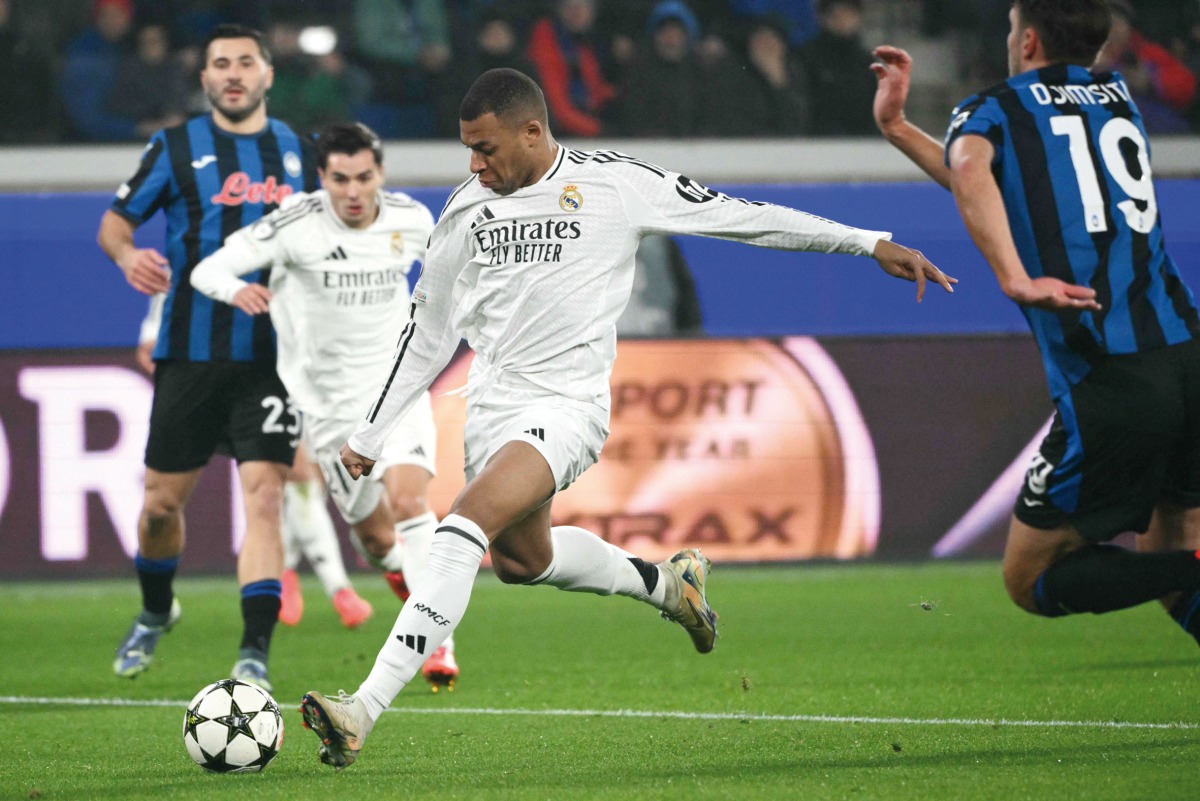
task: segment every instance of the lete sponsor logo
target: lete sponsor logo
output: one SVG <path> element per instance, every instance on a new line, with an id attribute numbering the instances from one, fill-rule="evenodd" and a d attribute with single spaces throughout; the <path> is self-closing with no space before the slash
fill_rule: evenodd
<path id="1" fill-rule="evenodd" d="M 273 176 L 269 176 L 262 182 L 252 181 L 247 173 L 238 170 L 227 177 L 220 192 L 211 197 L 212 204 L 234 206 L 249 203 L 279 204 L 293 192 L 292 187 L 286 184 L 279 184 Z"/>

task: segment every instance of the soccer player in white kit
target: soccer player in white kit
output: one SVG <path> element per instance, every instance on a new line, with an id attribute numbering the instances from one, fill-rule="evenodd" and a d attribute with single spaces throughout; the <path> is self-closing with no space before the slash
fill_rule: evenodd
<path id="1" fill-rule="evenodd" d="M 650 564 L 579 527 L 551 525 L 551 500 L 596 461 L 608 433 L 610 373 L 615 356 L 615 324 L 631 293 L 638 240 L 650 233 L 705 235 L 776 248 L 872 256 L 888 274 L 916 282 L 919 300 L 929 279 L 950 290 L 953 282 L 919 253 L 890 242 L 888 234 L 855 229 L 786 208 L 728 197 L 668 170 L 611 151 L 577 152 L 552 139 L 541 89 L 515 69 L 497 69 L 479 77 L 460 104 L 460 139 L 471 151 L 472 178 L 453 192 L 434 230 L 424 268 L 413 292 L 412 312 L 381 393 L 341 452 L 350 475 L 371 475 L 394 426 L 421 397 L 465 336 L 476 353 L 467 384 L 466 485 L 433 537 L 428 574 L 402 610 L 369 675 L 354 695 L 331 698 L 310 691 L 301 702 L 305 724 L 321 738 L 320 760 L 337 768 L 353 764 L 375 721 L 464 614 L 481 560 L 490 551 L 494 571 L 504 583 L 544 584 L 571 591 L 625 595 L 646 602 L 685 628 L 701 654 L 713 649 L 717 620 L 704 595 L 709 563 L 696 549 L 685 549 L 659 565 Z"/>
<path id="2" fill-rule="evenodd" d="M 277 370 L 295 406 L 304 414 L 303 439 L 365 558 L 386 573 L 399 596 L 421 584 L 437 519 L 427 505 L 427 488 L 435 472 L 436 434 L 428 391 L 419 393 L 381 443 L 380 459 L 385 469 L 371 481 L 355 482 L 340 461 L 339 448 L 352 433 L 390 367 L 394 346 L 409 312 L 408 272 L 424 257 L 434 221 L 428 208 L 400 192 L 383 192 L 382 144 L 367 126 L 347 123 L 328 126 L 317 139 L 317 158 L 323 190 L 292 196 L 274 213 L 228 237 L 222 247 L 195 267 L 190 281 L 198 291 L 253 315 L 269 311 L 278 339 Z M 423 674 L 436 686 L 453 683 L 459 673 L 450 640 L 427 652 Z M 246 282 L 238 276 L 271 267 L 269 286 Z M 394 579 L 402 568 L 408 587 L 397 586 Z"/>

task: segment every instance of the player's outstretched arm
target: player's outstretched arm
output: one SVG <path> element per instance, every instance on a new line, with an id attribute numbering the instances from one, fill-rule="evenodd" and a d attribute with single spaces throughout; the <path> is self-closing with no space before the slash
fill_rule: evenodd
<path id="1" fill-rule="evenodd" d="M 97 242 L 106 255 L 122 270 L 128 283 L 140 292 L 149 295 L 167 291 L 170 287 L 169 262 L 154 248 L 137 248 L 134 241 L 135 224 L 113 211 L 109 210 L 103 215 L 97 237 Z"/>
<path id="2" fill-rule="evenodd" d="M 875 246 L 873 256 L 884 271 L 890 275 L 917 283 L 917 302 L 922 301 L 927 281 L 932 281 L 940 285 L 948 292 L 953 293 L 952 285 L 957 283 L 957 279 L 948 276 L 926 259 L 921 252 L 881 238 Z"/>
<path id="3" fill-rule="evenodd" d="M 910 84 L 912 60 L 908 53 L 902 49 L 885 45 L 876 48 L 873 53 L 877 61 L 869 67 L 879 80 L 873 106 L 876 124 L 887 140 L 946 189 L 950 187 L 949 171 L 944 162 L 944 149 L 941 143 L 923 130 L 907 120 L 904 111 Z"/>
<path id="4" fill-rule="evenodd" d="M 975 244 L 987 260 L 1006 295 L 1019 304 L 1049 309 L 1099 310 L 1101 306 L 1095 299 L 1096 291 L 1089 287 L 1073 285 L 1051 277 L 1030 278 L 1021 261 L 1012 236 L 1003 199 L 991 171 L 991 164 L 994 148 L 990 141 L 980 136 L 966 134 L 955 141 L 950 150 L 951 187 L 962 218 Z"/>

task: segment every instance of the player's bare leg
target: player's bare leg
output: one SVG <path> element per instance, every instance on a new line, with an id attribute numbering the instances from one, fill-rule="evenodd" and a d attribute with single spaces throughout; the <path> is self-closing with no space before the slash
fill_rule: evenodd
<path id="1" fill-rule="evenodd" d="M 1137 539 L 1137 547 L 1140 552 L 1157 553 L 1176 551 L 1200 551 L 1200 508 L 1183 506 L 1171 503 L 1160 503 L 1156 508 L 1149 530 Z M 1174 592 L 1160 598 L 1160 602 L 1178 624 L 1200 642 L 1200 592 Z"/>
<path id="2" fill-rule="evenodd" d="M 257 684 L 268 691 L 272 690 L 268 675 L 268 656 L 270 641 L 280 610 L 283 551 L 281 532 L 283 496 L 283 488 L 288 469 L 285 465 L 264 461 L 247 461 L 239 465 L 246 517 L 246 533 L 238 558 L 238 577 L 241 588 L 241 603 L 244 631 L 238 658 L 232 671 L 232 677 Z"/>
<path id="3" fill-rule="evenodd" d="M 1070 527 L 1047 530 L 1035 529 L 1013 518 L 1004 558 L 1004 581 L 1010 596 L 1018 606 L 1032 613 L 1050 617 L 1087 612 L 1099 614 L 1130 607 L 1182 591 L 1190 594 L 1200 589 L 1200 559 L 1191 549 L 1151 553 L 1130 551 L 1113 545 L 1090 543 Z"/>
<path id="4" fill-rule="evenodd" d="M 166 473 L 147 468 L 145 482 L 143 507 L 138 522 L 138 553 L 135 560 L 143 597 L 143 608 L 120 643 L 114 656 L 113 669 L 118 676 L 133 678 L 145 671 L 151 663 L 158 640 L 175 624 L 181 613 L 180 606 L 173 593 L 173 579 L 185 539 L 184 508 L 200 477 L 200 469 L 181 473 Z"/>
<path id="5" fill-rule="evenodd" d="M 399 542 L 396 535 L 394 515 L 385 495 L 368 516 L 362 520 L 352 524 L 352 542 L 367 562 L 388 575 L 400 572 L 403 568 L 405 556 L 403 544 Z"/>

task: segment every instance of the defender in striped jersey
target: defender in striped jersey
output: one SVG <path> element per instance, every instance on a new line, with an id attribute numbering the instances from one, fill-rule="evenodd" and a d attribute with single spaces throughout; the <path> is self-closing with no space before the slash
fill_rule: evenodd
<path id="1" fill-rule="evenodd" d="M 424 582 L 429 550 L 437 521 L 427 502 L 429 484 L 435 474 L 437 440 L 429 394 L 425 392 L 387 439 L 380 467 L 369 481 L 354 482 L 340 461 L 339 449 L 353 431 L 387 371 L 410 305 L 408 275 L 423 258 L 434 223 L 429 208 L 400 192 L 384 192 L 383 151 L 379 138 L 363 124 L 341 123 L 325 128 L 316 142 L 322 190 L 289 198 L 283 207 L 257 223 L 234 233 L 192 272 L 191 284 L 205 295 L 254 315 L 269 312 L 279 338 L 278 370 L 304 420 L 303 437 L 343 518 L 352 527 L 352 541 L 371 564 L 387 573 L 389 582 L 403 601 Z M 452 685 L 458 674 L 451 638 L 429 658 L 423 673 L 435 686 Z M 269 288 L 244 279 L 251 273 L 271 269 Z"/>
<path id="2" fill-rule="evenodd" d="M 1165 249 L 1142 118 L 1120 73 L 1089 70 L 1106 39 L 1111 19 L 1106 0 L 1017 0 L 1010 11 L 1009 80 L 968 99 L 953 111 L 945 147 L 905 120 L 903 110 L 912 61 L 901 49 L 878 48 L 876 118 L 884 135 L 942 185 L 951 188 L 967 228 L 1009 297 L 1020 304 L 1038 343 L 1057 414 L 1017 500 L 1004 559 L 1004 582 L 1013 601 L 1029 612 L 1054 617 L 1070 613 L 1111 611 L 1159 599 L 1184 629 L 1200 640 L 1200 328 L 1195 301 Z M 1136 553 L 1106 543 L 1126 530 L 1139 533 Z"/>
<path id="3" fill-rule="evenodd" d="M 321 760 L 340 768 L 354 761 L 373 723 L 420 667 L 424 654 L 437 647 L 462 619 L 482 557 L 490 551 L 494 571 L 502 581 L 639 599 L 685 629 L 697 651 L 707 654 L 715 645 L 717 617 L 705 598 L 710 562 L 692 547 L 659 564 L 649 563 L 577 526 L 551 526 L 551 499 L 595 462 L 609 431 L 609 377 L 615 356 L 615 325 L 632 291 L 637 243 L 650 233 L 707 235 L 775 248 L 873 256 L 887 273 L 918 282 L 918 294 L 929 279 L 951 291 L 951 280 L 916 252 L 887 241 L 890 235 L 852 228 L 781 207 L 728 197 L 669 170 L 611 151 L 578 152 L 556 142 L 550 133 L 542 90 L 523 73 L 502 68 L 482 74 L 459 107 L 461 139 L 471 151 L 472 178 L 453 192 L 432 235 L 425 268 L 414 290 L 411 315 L 381 393 L 341 453 L 350 475 L 369 475 L 394 425 L 419 399 L 465 337 L 476 352 L 467 385 L 466 486 L 435 533 L 428 580 L 407 602 L 368 677 L 352 698 L 340 700 L 309 692 L 302 702 L 306 722 L 321 737 Z"/>
<path id="4" fill-rule="evenodd" d="M 143 595 L 143 609 L 118 648 L 113 667 L 118 676 L 135 677 L 148 667 L 159 638 L 179 616 L 171 584 L 183 546 L 183 510 L 204 465 L 219 447 L 237 459 L 245 497 L 246 535 L 237 561 L 244 631 L 233 675 L 268 687 L 267 653 L 279 607 L 282 554 L 280 528 L 282 487 L 300 432 L 300 420 L 275 369 L 274 334 L 267 319 L 256 319 L 194 292 L 187 278 L 202 258 L 216 250 L 228 235 L 274 210 L 288 194 L 317 188 L 314 148 L 282 122 L 267 117 L 264 98 L 274 74 L 259 31 L 224 24 L 212 30 L 206 43 L 202 85 L 213 107 L 212 113 L 153 135 L 134 177 L 119 189 L 111 208 L 103 217 L 98 238 L 101 248 L 123 271 L 129 283 L 144 294 L 166 293 L 155 353 L 155 386 L 146 456 L 147 473 L 136 564 Z M 166 259 L 154 249 L 137 247 L 134 229 L 162 208 L 167 218 Z M 251 279 L 265 284 L 270 276 L 265 272 Z"/>

